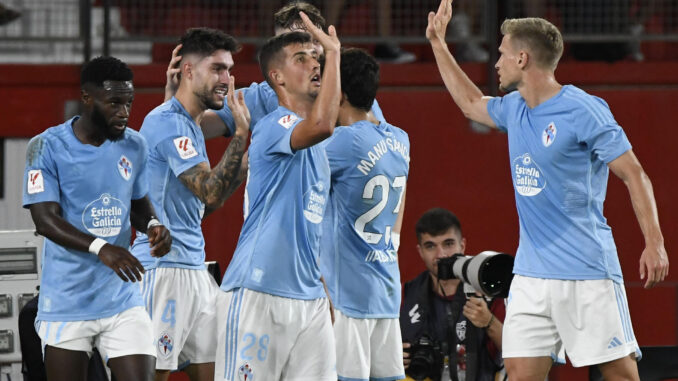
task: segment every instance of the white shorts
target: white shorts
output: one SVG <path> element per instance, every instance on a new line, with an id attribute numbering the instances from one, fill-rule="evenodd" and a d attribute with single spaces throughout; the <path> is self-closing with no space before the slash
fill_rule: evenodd
<path id="1" fill-rule="evenodd" d="M 110 317 L 93 320 L 56 322 L 56 321 L 36 321 L 36 330 L 43 343 L 43 349 L 45 345 L 63 349 L 86 352 L 89 357 L 92 353 L 94 348 L 98 349 L 105 364 L 112 358 L 133 355 L 147 355 L 156 356 L 154 341 L 151 331 L 152 326 L 148 315 L 143 307 L 139 306 L 128 309 Z"/>
<path id="2" fill-rule="evenodd" d="M 387 381 L 400 380 L 405 378 L 401 332 L 398 318 L 352 318 L 342 314 L 340 310 L 335 310 L 335 318 L 334 329 L 336 342 L 337 366 L 338 379 L 347 381 L 372 380 Z"/>
<path id="3" fill-rule="evenodd" d="M 219 289 L 213 277 L 205 270 L 197 270 L 178 268 L 159 268 L 146 271 L 141 282 L 142 294 L 153 324 L 153 332 L 157 354 L 156 369 L 163 370 L 175 370 L 181 365 L 214 362 L 217 341 L 216 332 L 216 323 L 215 298 Z"/>
<path id="4" fill-rule="evenodd" d="M 641 354 L 631 324 L 624 286 L 609 279 L 593 280 L 563 280 L 535 278 L 516 275 L 511 284 L 503 330 L 502 347 L 503 358 L 550 356 L 555 362 L 564 363 L 566 353 L 575 367 L 579 367 L 603 363 L 621 358 L 633 353 L 639 361 Z"/>
<path id="5" fill-rule="evenodd" d="M 282 380 L 313 381 L 337 381 L 335 344 L 328 302 L 326 298 L 311 300 L 300 300 L 281 297 L 241 288 L 227 292 L 220 291 L 217 297 L 217 309 L 219 313 L 217 358 L 215 365 L 215 380 L 237 381 L 250 379 L 271 381 Z"/>

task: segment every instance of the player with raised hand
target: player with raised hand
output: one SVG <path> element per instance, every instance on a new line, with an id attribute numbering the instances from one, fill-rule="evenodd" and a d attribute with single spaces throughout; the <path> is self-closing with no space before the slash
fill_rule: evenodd
<path id="1" fill-rule="evenodd" d="M 140 262 L 126 250 L 131 239 L 131 227 L 149 235 L 146 249 L 155 257 L 161 257 L 169 251 L 172 242 L 169 232 L 158 220 L 148 197 L 146 141 L 135 131 L 126 127 L 134 94 L 131 71 L 126 64 L 113 57 L 98 57 L 84 65 L 81 75 L 81 94 L 83 113 L 33 138 L 28 145 L 24 183 L 23 206 L 29 208 L 38 233 L 45 237 L 43 266 L 36 329 L 45 346 L 45 364 L 49 380 L 84 380 L 90 356 L 96 346 L 117 379 L 152 381 L 155 358 L 155 349 L 150 320 L 144 309 L 139 287 L 132 282 L 140 281 L 144 270 Z"/>
<path id="2" fill-rule="evenodd" d="M 666 278 L 669 265 L 650 180 L 633 152 L 629 141 L 604 101 L 574 86 L 558 84 L 554 73 L 563 50 L 562 36 L 554 25 L 541 18 L 508 19 L 500 26 L 503 37 L 499 50 L 500 57 L 495 66 L 499 75 L 501 89 L 512 92 L 502 97 L 485 97 L 463 72 L 448 49 L 445 40 L 445 32 L 452 15 L 452 1 L 442 0 L 437 12 L 429 12 L 426 33 L 445 84 L 457 105 L 468 118 L 507 132 L 512 175 L 520 224 L 520 237 L 503 334 L 503 355 L 510 380 L 544 380 L 553 362 L 564 362 L 565 351 L 575 367 L 598 364 L 605 378 L 638 380 L 636 361 L 641 355 L 631 326 L 620 264 L 612 233 L 602 213 L 609 170 L 623 180 L 628 189 L 634 210 L 646 243 L 639 260 L 641 280 L 648 276 L 644 287 L 649 288 Z"/>
<path id="3" fill-rule="evenodd" d="M 242 94 L 236 97 L 230 72 L 234 64 L 232 54 L 239 48 L 236 40 L 223 32 L 207 28 L 194 28 L 186 31 L 181 39 L 180 82 L 176 96 L 154 109 L 146 117 L 139 132 L 148 140 L 150 198 L 158 213 L 158 219 L 176 232 L 170 254 L 160 259 L 153 258 L 148 251 L 145 234 L 138 234 L 132 249 L 146 269 L 142 289 L 152 321 L 157 351 L 156 380 L 167 380 L 170 372 L 182 365 L 192 381 L 212 380 L 214 374 L 216 315 L 214 301 L 219 287 L 205 267 L 205 243 L 200 225 L 205 215 L 220 207 L 240 183 L 239 175 L 249 130 L 249 116 Z M 199 124 L 206 110 L 224 108 L 225 98 L 235 117 L 236 127 L 234 136 L 219 162 L 211 169 L 204 140 Z"/>
<path id="4" fill-rule="evenodd" d="M 253 130 L 249 154 L 249 170 L 244 209 L 245 219 L 236 250 L 225 274 L 217 304 L 220 317 L 218 333 L 216 379 L 225 380 L 258 378 L 271 381 L 293 379 L 336 380 L 334 338 L 327 299 L 317 264 L 321 227 L 330 186 L 330 171 L 324 148 L 319 143 L 332 135 L 337 118 L 340 100 L 340 45 L 334 27 L 330 26 L 327 34 L 312 24 L 307 15 L 301 14 L 304 25 L 325 50 L 325 67 L 321 77 L 319 62 L 309 34 L 301 32 L 286 33 L 271 39 L 261 48 L 259 56 L 262 73 L 280 101 L 277 109 L 259 121 Z"/>

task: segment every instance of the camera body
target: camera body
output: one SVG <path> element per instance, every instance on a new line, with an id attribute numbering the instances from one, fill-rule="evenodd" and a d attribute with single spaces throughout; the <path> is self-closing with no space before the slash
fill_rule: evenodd
<path id="1" fill-rule="evenodd" d="M 473 290 L 481 293 L 489 297 L 507 297 L 510 285 L 513 278 L 513 269 L 514 257 L 508 254 L 491 251 L 485 251 L 473 256 L 466 256 L 462 254 L 455 254 L 450 257 L 443 258 L 438 261 L 438 272 L 437 276 L 439 280 L 455 279 L 459 279 L 463 281 L 466 289 L 467 284 L 472 286 Z"/>
<path id="2" fill-rule="evenodd" d="M 428 335 L 424 334 L 412 344 L 409 350 L 411 361 L 406 373 L 415 380 L 419 381 L 428 378 L 434 381 L 440 381 L 442 373 L 444 357 L 441 345 L 439 342 L 431 339 Z"/>

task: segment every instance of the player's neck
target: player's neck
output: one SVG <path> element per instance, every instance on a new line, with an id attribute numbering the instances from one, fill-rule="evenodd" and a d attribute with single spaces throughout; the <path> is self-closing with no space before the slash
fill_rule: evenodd
<path id="1" fill-rule="evenodd" d="M 349 126 L 357 122 L 366 120 L 376 125 L 380 123 L 369 111 L 365 111 L 351 106 L 342 106 L 338 115 L 337 124 L 341 126 Z"/>
<path id="2" fill-rule="evenodd" d="M 186 86 L 182 86 L 180 85 L 175 97 L 189 114 L 195 122 L 197 124 L 199 124 L 201 120 L 205 110 L 207 109 L 206 105 Z"/>
<path id="3" fill-rule="evenodd" d="M 302 118 L 306 118 L 310 115 L 314 105 L 315 99 L 311 98 L 304 94 L 300 95 L 290 94 L 283 89 L 276 92 L 278 96 L 280 105 L 292 111 Z"/>
<path id="4" fill-rule="evenodd" d="M 529 108 L 534 108 L 555 96 L 561 90 L 562 85 L 557 82 L 552 72 L 539 71 L 535 71 L 525 76 L 522 85 L 517 88 Z"/>
<path id="5" fill-rule="evenodd" d="M 84 144 L 89 144 L 97 147 L 104 143 L 107 138 L 101 132 L 93 123 L 89 115 L 84 114 L 72 124 L 72 127 L 74 134 L 79 141 Z"/>

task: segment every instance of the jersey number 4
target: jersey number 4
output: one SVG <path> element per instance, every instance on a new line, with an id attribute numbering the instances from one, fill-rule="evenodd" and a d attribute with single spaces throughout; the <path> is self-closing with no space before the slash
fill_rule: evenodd
<path id="1" fill-rule="evenodd" d="M 389 196 L 392 195 L 391 188 L 397 189 L 395 197 L 398 197 L 398 202 L 392 212 L 397 216 L 401 208 L 403 192 L 406 184 L 406 176 L 398 176 L 394 178 L 391 185 L 388 178 L 384 175 L 378 175 L 371 178 L 366 184 L 364 188 L 362 198 L 364 199 L 373 200 L 379 195 L 375 195 L 375 191 L 378 186 L 381 190 L 380 198 L 377 204 L 356 219 L 354 227 L 364 240 L 370 244 L 377 244 L 385 234 L 385 243 L 389 244 L 391 237 L 391 226 L 387 226 L 384 233 L 366 231 L 366 226 L 375 219 L 380 216 L 388 204 Z"/>

